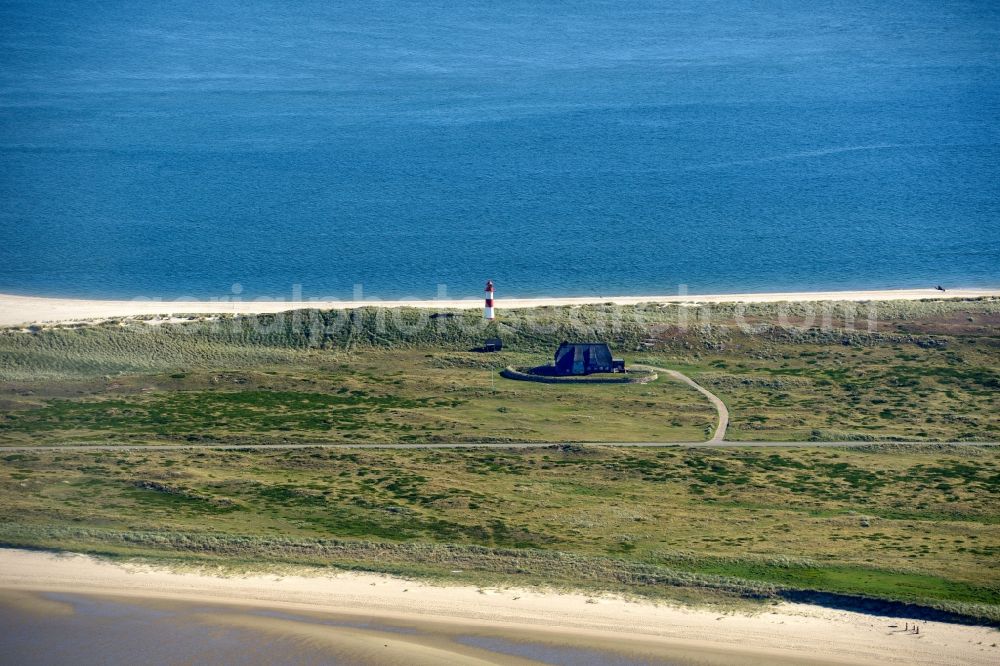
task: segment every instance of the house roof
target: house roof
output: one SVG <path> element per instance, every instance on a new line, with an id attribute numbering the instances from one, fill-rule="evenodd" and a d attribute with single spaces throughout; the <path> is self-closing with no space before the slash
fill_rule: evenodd
<path id="1" fill-rule="evenodd" d="M 586 369 L 598 367 L 610 367 L 612 362 L 612 355 L 608 344 L 595 342 L 581 343 L 574 343 L 562 342 L 555 354 L 555 366 L 563 371 L 568 371 L 576 364 L 586 364 Z"/>

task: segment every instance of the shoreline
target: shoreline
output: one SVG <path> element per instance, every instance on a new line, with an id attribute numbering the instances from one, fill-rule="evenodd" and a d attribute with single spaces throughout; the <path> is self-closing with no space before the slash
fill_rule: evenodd
<path id="1" fill-rule="evenodd" d="M 470 586 L 446 586 L 382 575 L 324 570 L 218 576 L 188 571 L 179 572 L 143 564 L 119 564 L 79 555 L 0 548 L 0 589 L 15 592 L 44 592 L 206 604 L 210 603 L 365 618 L 414 624 L 444 632 L 485 631 L 523 639 L 598 645 L 613 652 L 641 644 L 650 650 L 675 651 L 734 659 L 773 659 L 775 663 L 884 664 L 995 663 L 999 633 L 991 628 L 920 621 L 920 636 L 903 632 L 903 620 L 802 604 L 781 603 L 754 614 L 674 606 L 612 596 L 530 589 L 483 589 Z M 270 630 L 287 631 L 275 625 Z"/>
<path id="2" fill-rule="evenodd" d="M 74 299 L 0 294 L 0 327 L 20 326 L 45 323 L 59 323 L 123 317 L 150 316 L 233 314 L 247 315 L 285 312 L 300 309 L 316 309 L 333 310 L 366 307 L 445 309 L 478 309 L 484 304 L 481 298 L 425 300 L 310 300 L 300 301 L 269 299 L 243 300 L 156 300 L 150 299 L 116 300 Z M 687 305 L 733 303 L 819 302 L 839 301 L 856 302 L 870 301 L 964 299 L 1000 296 L 1000 289 L 969 288 L 940 291 L 933 289 L 920 289 L 745 293 L 741 294 L 557 297 L 541 298 L 498 298 L 497 305 L 498 310 L 554 306 L 612 304 L 616 305 L 659 304 Z"/>

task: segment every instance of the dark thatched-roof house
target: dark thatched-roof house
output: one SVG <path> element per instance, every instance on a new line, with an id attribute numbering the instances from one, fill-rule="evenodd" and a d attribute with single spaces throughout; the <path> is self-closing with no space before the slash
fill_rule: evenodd
<path id="1" fill-rule="evenodd" d="M 563 375 L 584 375 L 597 372 L 625 372 L 624 360 L 613 358 L 608 343 L 576 343 L 562 342 L 555 354 L 554 363 L 556 374 Z"/>

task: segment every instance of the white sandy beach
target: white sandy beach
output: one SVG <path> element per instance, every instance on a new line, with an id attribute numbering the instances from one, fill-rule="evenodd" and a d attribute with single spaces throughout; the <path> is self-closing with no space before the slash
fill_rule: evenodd
<path id="1" fill-rule="evenodd" d="M 8 295 L 0 294 L 0 326 L 14 326 L 41 323 L 70 322 L 145 315 L 200 314 L 230 313 L 239 314 L 275 313 L 304 308 L 337 309 L 364 307 L 407 307 L 445 309 L 469 309 L 483 307 L 483 298 L 427 300 L 245 300 L 212 299 L 199 301 L 139 299 L 123 301 L 74 299 Z M 950 298 L 1000 297 L 1000 289 L 956 289 L 943 292 L 932 289 L 902 290 L 760 293 L 703 295 L 602 296 L 537 298 L 497 298 L 496 305 L 499 310 L 505 309 L 610 303 L 621 305 L 633 305 L 643 303 L 673 304 L 844 301 L 912 300 Z"/>
<path id="2" fill-rule="evenodd" d="M 904 620 L 796 604 L 783 604 L 756 615 L 730 614 L 704 609 L 691 609 L 606 597 L 520 589 L 482 590 L 472 587 L 446 587 L 381 575 L 344 573 L 316 576 L 263 574 L 221 577 L 191 572 L 177 572 L 136 564 L 115 564 L 80 555 L 59 555 L 0 548 L 0 590 L 41 591 L 239 605 L 423 623 L 504 630 L 509 635 L 543 637 L 547 632 L 571 637 L 581 645 L 623 646 L 631 643 L 722 655 L 732 654 L 734 664 L 751 658 L 787 663 L 900 664 L 996 664 L 1000 656 L 1000 632 L 994 629 L 920 621 L 920 636 L 903 631 Z"/>

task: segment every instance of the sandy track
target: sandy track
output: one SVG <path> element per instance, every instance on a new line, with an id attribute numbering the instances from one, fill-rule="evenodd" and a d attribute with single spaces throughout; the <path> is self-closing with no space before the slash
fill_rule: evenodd
<path id="1" fill-rule="evenodd" d="M 662 372 L 675 379 L 693 388 L 708 398 L 716 410 L 718 421 L 712 437 L 705 444 L 718 444 L 724 441 L 729 421 L 729 415 L 728 408 L 721 399 L 686 375 L 676 370 L 653 366 L 639 366 L 658 372 Z"/>
<path id="2" fill-rule="evenodd" d="M 219 577 L 197 573 L 181 573 L 140 565 L 111 564 L 80 555 L 59 555 L 0 548 L 0 589 L 32 590 L 240 604 L 416 621 L 473 625 L 524 633 L 553 632 L 576 635 L 582 640 L 624 644 L 633 641 L 694 649 L 731 651 L 735 663 L 751 656 L 771 655 L 801 663 L 902 664 L 995 664 L 1000 657 L 1000 649 L 990 646 L 1000 640 L 1000 632 L 993 629 L 922 621 L 920 636 L 903 632 L 904 620 L 796 604 L 781 604 L 754 616 L 628 601 L 613 597 L 599 597 L 525 589 L 481 590 L 474 587 L 445 587 L 380 575 L 345 573 L 310 576 L 269 574 Z"/>
<path id="3" fill-rule="evenodd" d="M 692 387 L 707 397 L 716 409 L 718 416 L 718 423 L 713 436 L 706 442 L 712 444 L 724 441 L 729 419 L 729 414 L 728 409 L 722 400 L 690 378 L 676 370 L 661 369 L 672 377 Z"/>
<path id="4" fill-rule="evenodd" d="M 241 444 L 181 444 L 171 445 L 149 444 L 79 444 L 24 446 L 0 446 L 0 452 L 9 453 L 47 451 L 81 452 L 90 451 L 129 451 L 148 450 L 153 451 L 176 450 L 292 450 L 316 448 L 353 450 L 358 449 L 384 450 L 461 449 L 532 449 L 571 445 L 585 447 L 655 448 L 672 446 L 688 448 L 807 448 L 860 447 L 881 443 L 865 441 L 717 441 L 695 442 L 564 442 L 485 442 L 433 443 L 420 444 L 365 443 L 321 443 Z M 900 446 L 915 446 L 933 444 L 945 446 L 1000 446 L 1000 441 L 918 442 L 893 441 L 884 443 Z"/>
<path id="5" fill-rule="evenodd" d="M 275 313 L 305 308 L 340 309 L 369 306 L 382 307 L 412 307 L 442 309 L 472 309 L 482 307 L 483 302 L 479 295 L 468 299 L 428 300 L 312 300 L 306 301 L 272 300 L 235 301 L 220 299 L 172 301 L 160 299 L 139 299 L 120 301 L 90 300 L 9 295 L 0 294 L 0 326 L 12 326 L 46 322 L 59 322 L 146 315 L 234 313 L 239 314 Z M 907 290 L 757 293 L 749 294 L 618 296 L 532 298 L 497 299 L 497 307 L 501 309 L 610 303 L 621 305 L 633 305 L 641 303 L 708 303 L 747 302 L 912 300 L 948 298 L 1000 297 L 1000 289 L 958 289 L 942 292 L 932 289 Z"/>

